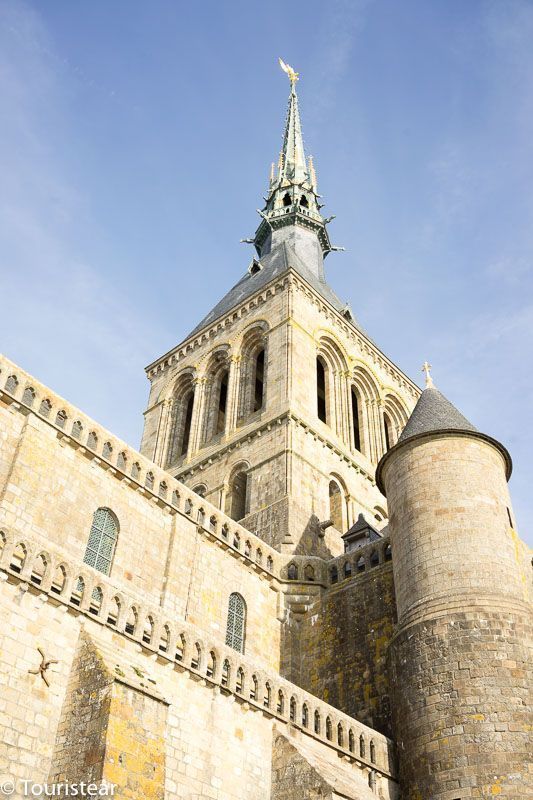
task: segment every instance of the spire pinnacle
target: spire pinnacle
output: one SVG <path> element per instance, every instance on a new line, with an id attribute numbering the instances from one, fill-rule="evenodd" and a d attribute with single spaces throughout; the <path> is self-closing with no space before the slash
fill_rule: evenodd
<path id="1" fill-rule="evenodd" d="M 425 373 L 425 382 L 426 388 L 434 388 L 434 384 L 431 376 L 430 371 L 432 369 L 432 365 L 426 360 L 422 366 L 422 370 L 421 371 Z"/>

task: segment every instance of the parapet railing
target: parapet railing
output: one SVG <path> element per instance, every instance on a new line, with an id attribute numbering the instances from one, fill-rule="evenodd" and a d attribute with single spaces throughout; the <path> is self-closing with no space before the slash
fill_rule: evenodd
<path id="1" fill-rule="evenodd" d="M 139 644 L 144 651 L 189 672 L 194 679 L 213 686 L 271 717 L 292 725 L 307 735 L 329 746 L 362 768 L 394 779 L 395 770 L 391 740 L 275 674 L 271 674 L 252 662 L 248 657 L 218 642 L 206 640 L 204 632 L 187 622 L 170 619 L 162 612 L 142 605 L 114 585 L 109 579 L 92 569 L 69 562 L 60 555 L 43 550 L 41 545 L 0 530 L 0 572 L 6 580 L 16 580 L 28 589 L 32 587 L 49 601 L 64 605 L 71 613 L 82 614 Z"/>
<path id="2" fill-rule="evenodd" d="M 319 557 L 301 556 L 285 556 L 286 564 L 281 568 L 280 580 L 287 582 L 304 583 L 309 584 L 316 583 L 323 587 L 330 587 L 343 582 L 366 574 L 377 567 L 392 561 L 393 554 L 388 535 L 381 539 L 367 544 L 329 560 L 325 561 Z"/>
<path id="3" fill-rule="evenodd" d="M 278 577 L 283 560 L 279 553 L 262 540 L 180 482 L 164 470 L 119 439 L 71 404 L 32 377 L 4 356 L 0 355 L 0 394 L 23 409 L 36 415 L 57 430 L 58 435 L 93 459 L 103 467 L 111 471 L 114 476 L 172 513 L 181 513 L 194 522 L 203 533 L 215 539 L 269 580 Z"/>

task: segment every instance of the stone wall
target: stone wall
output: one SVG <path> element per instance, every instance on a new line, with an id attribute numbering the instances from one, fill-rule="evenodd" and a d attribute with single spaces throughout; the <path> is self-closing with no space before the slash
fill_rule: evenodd
<path id="1" fill-rule="evenodd" d="M 341 570 L 338 584 L 330 587 L 311 603 L 305 613 L 291 615 L 282 635 L 283 662 L 291 672 L 292 679 L 304 688 L 340 709 L 387 735 L 391 733 L 391 704 L 387 657 L 396 617 L 392 564 L 386 563 L 359 575 L 343 580 Z M 292 659 L 287 663 L 288 653 Z"/>

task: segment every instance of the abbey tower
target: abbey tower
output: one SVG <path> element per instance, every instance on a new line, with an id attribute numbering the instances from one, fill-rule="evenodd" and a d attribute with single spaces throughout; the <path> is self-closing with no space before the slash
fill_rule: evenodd
<path id="1" fill-rule="evenodd" d="M 497 797 L 520 800 L 533 797 L 531 762 L 531 552 L 517 534 L 507 484 L 512 462 L 505 446 L 479 431 L 429 382 L 423 392 L 379 350 L 327 283 L 323 261 L 334 249 L 322 210 L 314 164 L 305 157 L 294 71 L 286 66 L 291 85 L 283 143 L 252 243 L 256 252 L 242 278 L 181 343 L 146 368 L 151 387 L 140 453 L 3 355 L 0 362 L 0 791 L 17 798 L 46 795 L 112 796 L 137 800 L 462 800 Z"/>
<path id="2" fill-rule="evenodd" d="M 326 282 L 324 259 L 334 250 L 318 193 L 315 166 L 305 155 L 295 77 L 291 84 L 283 142 L 276 169 L 273 164 L 265 203 L 254 238 L 249 240 L 256 252 L 243 277 L 180 344 L 146 368 L 151 387 L 141 451 L 278 549 L 288 552 L 341 554 L 341 536 L 361 514 L 379 528 L 386 523 L 386 502 L 374 483 L 375 466 L 387 448 L 396 441 L 419 395 L 418 387 L 384 355 L 360 327 L 346 302 L 340 300 Z M 330 519 L 330 528 L 319 527 Z"/>

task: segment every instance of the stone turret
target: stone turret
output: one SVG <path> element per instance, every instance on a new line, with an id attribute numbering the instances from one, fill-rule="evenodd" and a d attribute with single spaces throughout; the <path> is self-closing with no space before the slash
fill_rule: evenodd
<path id="1" fill-rule="evenodd" d="M 531 774 L 528 779 L 528 732 L 532 721 L 528 711 L 528 645 L 531 641 L 530 613 L 507 485 L 511 470 L 511 458 L 502 444 L 481 433 L 429 382 L 397 444 L 384 455 L 377 468 L 377 484 L 388 500 L 398 618 L 398 626 L 390 648 L 393 720 L 399 753 L 404 800 L 464 800 L 471 797 L 523 798 L 532 796 Z"/>

